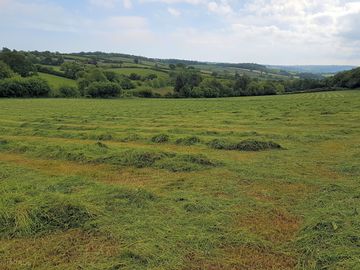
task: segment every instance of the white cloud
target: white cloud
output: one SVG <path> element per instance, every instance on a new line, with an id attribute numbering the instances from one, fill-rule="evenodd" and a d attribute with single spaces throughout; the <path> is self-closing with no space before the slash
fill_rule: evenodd
<path id="1" fill-rule="evenodd" d="M 179 17 L 181 14 L 182 13 L 178 10 L 174 8 L 169 7 L 168 9 L 167 9 L 170 14 L 175 17 Z"/>
<path id="2" fill-rule="evenodd" d="M 144 17 L 136 16 L 118 16 L 114 17 L 111 17 L 105 20 L 103 25 L 111 29 L 109 30 L 120 29 L 129 29 L 127 30 L 136 29 L 143 29 L 148 27 L 148 25 L 147 21 Z"/>
<path id="3" fill-rule="evenodd" d="M 97 6 L 107 8 L 113 8 L 116 4 L 117 1 L 115 0 L 89 0 L 91 4 Z"/>
<path id="4" fill-rule="evenodd" d="M 226 1 L 222 1 L 217 3 L 217 2 L 212 1 L 207 4 L 207 6 L 209 11 L 220 15 L 228 15 L 233 13 L 233 9 L 232 8 Z"/>
<path id="5" fill-rule="evenodd" d="M 132 0 L 123 0 L 123 4 L 124 8 L 129 9 L 133 8 L 132 7 Z"/>
<path id="6" fill-rule="evenodd" d="M 28 1 L 24 0 L 0 0 L 0 23 L 4 26 L 0 29 L 1 41 L 7 46 L 11 46 L 10 41 L 15 40 L 22 46 L 33 44 L 33 48 L 38 49 L 49 44 L 50 36 L 57 39 L 57 49 L 68 47 L 81 50 L 108 50 L 120 52 L 128 52 L 156 57 L 187 58 L 210 61 L 249 62 L 288 64 L 360 64 L 360 1 L 340 0 L 254 0 L 241 3 L 237 0 L 88 0 L 93 5 L 104 7 L 99 16 L 93 16 L 79 10 L 73 10 L 61 4 L 55 4 L 51 1 L 41 0 Z M 29 43 L 24 44 L 21 37 L 23 33 L 34 34 L 46 41 L 41 43 L 35 38 L 28 38 Z M 165 7 L 154 10 L 155 2 L 162 3 Z M 172 20 L 167 16 L 162 16 L 164 11 L 179 19 Z M 116 13 L 110 8 L 123 5 L 124 9 L 116 9 Z M 131 12 L 135 16 L 128 16 Z"/>

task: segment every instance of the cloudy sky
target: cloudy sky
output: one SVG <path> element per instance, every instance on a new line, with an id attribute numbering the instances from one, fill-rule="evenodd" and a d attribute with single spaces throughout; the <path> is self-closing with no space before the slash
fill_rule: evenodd
<path id="1" fill-rule="evenodd" d="M 48 50 L 65 52 L 92 51 L 120 52 L 159 58 L 173 58 L 225 62 L 253 62 L 265 64 L 345 64 L 360 65 L 360 0 L 143 0 L 0 0 L 0 46 L 26 50 Z"/>

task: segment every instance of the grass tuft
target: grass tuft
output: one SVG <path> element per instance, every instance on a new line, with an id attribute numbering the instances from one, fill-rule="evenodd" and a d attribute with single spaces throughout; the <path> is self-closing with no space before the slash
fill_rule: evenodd
<path id="1" fill-rule="evenodd" d="M 196 144 L 201 142 L 200 138 L 199 138 L 195 136 L 191 136 L 189 137 L 181 138 L 177 139 L 175 143 L 179 145 L 184 145 L 188 146 Z"/>
<path id="2" fill-rule="evenodd" d="M 228 150 L 249 151 L 261 151 L 275 149 L 282 149 L 281 145 L 277 143 L 270 141 L 247 140 L 242 141 L 238 143 L 232 143 L 222 140 L 218 139 L 214 139 L 208 143 L 208 147 L 215 149 Z"/>
<path id="3" fill-rule="evenodd" d="M 160 134 L 153 136 L 151 139 L 152 142 L 157 143 L 164 143 L 169 141 L 169 136 L 165 134 Z"/>

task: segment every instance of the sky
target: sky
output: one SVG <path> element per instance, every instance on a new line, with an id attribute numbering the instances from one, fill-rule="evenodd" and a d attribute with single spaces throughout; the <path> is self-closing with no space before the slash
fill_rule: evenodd
<path id="1" fill-rule="evenodd" d="M 240 63 L 247 62 L 265 64 L 292 65 L 308 65 L 312 64 L 325 65 L 360 65 L 360 0 L 204 0 L 31 0 L 0 0 L 0 46 L 20 50 L 45 50 L 65 52 L 96 51 L 125 53 L 157 58 L 172 58 L 205 61 Z"/>

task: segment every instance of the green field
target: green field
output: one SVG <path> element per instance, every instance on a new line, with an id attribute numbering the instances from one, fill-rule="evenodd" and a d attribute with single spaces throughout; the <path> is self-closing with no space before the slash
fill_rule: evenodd
<path id="1" fill-rule="evenodd" d="M 142 76 L 146 76 L 151 74 L 155 74 L 159 77 L 157 78 L 164 78 L 164 79 L 168 78 L 168 74 L 166 72 L 155 70 L 148 68 L 139 68 L 133 67 L 135 68 L 119 68 L 109 69 L 112 71 L 116 72 L 116 73 L 129 76 L 130 74 L 135 73 Z"/>
<path id="2" fill-rule="evenodd" d="M 274 96 L 214 99 L 122 99 L 110 100 L 0 99 L 0 269 L 113 269 L 250 270 L 317 269 L 359 269 L 360 261 L 360 121 L 360 90 Z M 271 146 L 270 141 L 279 144 L 282 148 L 255 151 L 257 146 Z"/>
<path id="3" fill-rule="evenodd" d="M 41 79 L 42 78 L 47 81 L 51 88 L 52 87 L 53 89 L 57 89 L 62 86 L 71 86 L 76 87 L 77 85 L 76 81 L 66 78 L 53 75 L 39 72 L 38 75 Z"/>

